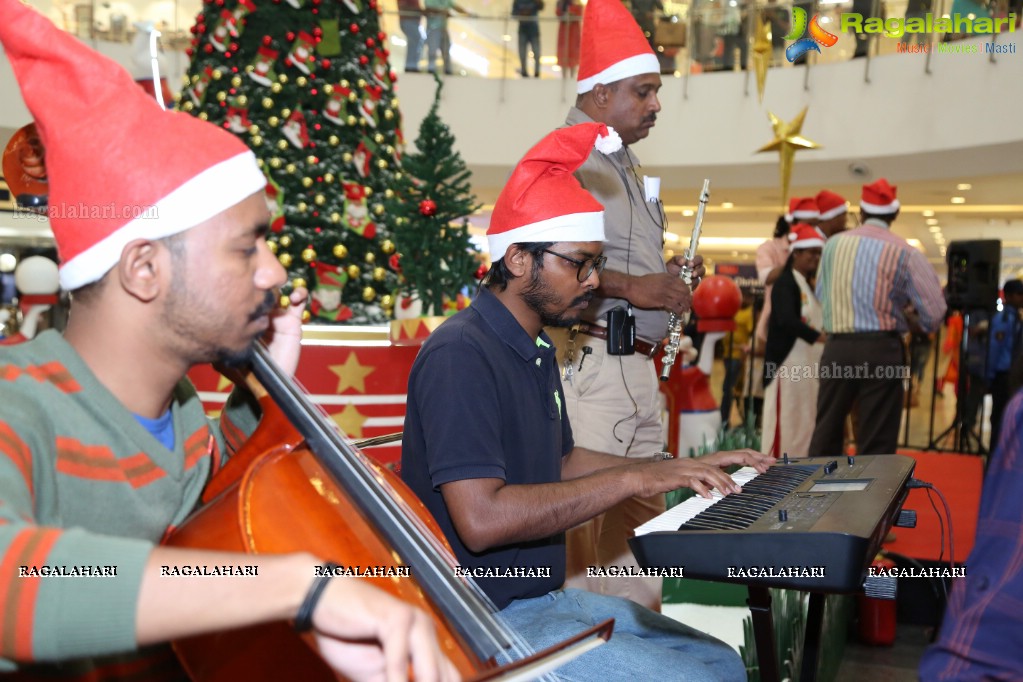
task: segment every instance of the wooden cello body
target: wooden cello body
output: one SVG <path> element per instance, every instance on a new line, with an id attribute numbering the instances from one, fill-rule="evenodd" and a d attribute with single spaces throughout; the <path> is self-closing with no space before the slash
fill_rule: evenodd
<path id="1" fill-rule="evenodd" d="M 427 613 L 433 618 L 440 647 L 464 679 L 498 678 L 503 669 L 513 670 L 519 680 L 528 669 L 544 672 L 610 638 L 610 621 L 536 656 L 494 616 L 493 605 L 470 583 L 454 576 L 455 557 L 429 511 L 395 474 L 364 457 L 272 362 L 264 348 L 258 347 L 253 364 L 263 416 L 257 431 L 214 477 L 204 492 L 204 505 L 164 541 L 170 546 L 223 550 L 252 555 L 307 552 L 343 566 L 385 570 L 379 577 L 343 577 L 334 579 L 364 580 Z M 311 636 L 296 634 L 289 623 L 278 622 L 185 639 L 173 643 L 180 661 L 194 681 L 272 681 L 292 679 L 315 682 L 339 679 L 317 654 Z M 516 661 L 499 669 L 498 658 Z M 271 395 L 259 395 L 262 387 Z"/>

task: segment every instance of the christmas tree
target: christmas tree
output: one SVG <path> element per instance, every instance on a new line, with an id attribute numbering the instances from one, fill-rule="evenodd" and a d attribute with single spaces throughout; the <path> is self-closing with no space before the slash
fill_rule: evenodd
<path id="1" fill-rule="evenodd" d="M 404 174 L 395 187 L 395 194 L 387 204 L 389 214 L 406 214 L 396 219 L 396 242 L 400 256 L 401 288 L 406 295 L 421 302 L 423 315 L 441 315 L 461 306 L 457 295 L 462 288 L 473 283 L 479 275 L 479 253 L 470 241 L 467 216 L 480 207 L 468 183 L 471 173 L 454 146 L 455 138 L 437 113 L 443 83 L 436 75 L 437 87 L 433 104 L 420 126 L 415 153 L 407 153 L 402 161 Z"/>
<path id="2" fill-rule="evenodd" d="M 386 200 L 402 180 L 400 113 L 380 20 L 377 0 L 206 0 L 192 30 L 191 61 L 178 107 L 235 133 L 253 149 L 268 179 L 267 194 L 272 216 L 269 243 L 295 284 L 310 287 L 312 320 L 324 322 L 381 323 L 390 318 L 398 285 L 396 246 Z"/>

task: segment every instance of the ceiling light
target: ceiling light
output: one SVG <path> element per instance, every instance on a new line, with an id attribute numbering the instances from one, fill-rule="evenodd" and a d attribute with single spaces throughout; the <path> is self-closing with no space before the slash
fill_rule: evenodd
<path id="1" fill-rule="evenodd" d="M 685 217 L 690 217 L 694 215 L 694 211 L 692 210 L 687 209 L 682 211 L 682 215 Z"/>
<path id="2" fill-rule="evenodd" d="M 928 228 L 930 232 L 935 233 L 940 233 L 942 228 L 938 225 L 933 225 Z"/>
<path id="3" fill-rule="evenodd" d="M 940 222 L 935 218 L 929 218 L 925 220 L 925 224 L 932 226 L 936 225 Z"/>
<path id="4" fill-rule="evenodd" d="M 951 200 L 950 200 L 952 204 L 964 204 L 966 200 L 962 197 L 957 196 L 955 197 L 951 197 Z"/>
<path id="5" fill-rule="evenodd" d="M 956 189 L 959 191 L 967 191 L 972 189 L 972 185 L 969 183 L 959 183 L 961 184 L 957 184 Z"/>
<path id="6" fill-rule="evenodd" d="M 730 209 L 734 207 L 734 204 L 731 202 L 724 202 L 720 205 L 725 209 Z"/>
<path id="7" fill-rule="evenodd" d="M 925 210 L 923 211 L 922 212 L 922 216 L 925 217 L 933 217 L 935 214 L 933 210 Z"/>

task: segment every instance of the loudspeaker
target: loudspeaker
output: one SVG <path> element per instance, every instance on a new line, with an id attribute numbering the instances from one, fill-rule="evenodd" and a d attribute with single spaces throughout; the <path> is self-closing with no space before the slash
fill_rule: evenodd
<path id="1" fill-rule="evenodd" d="M 949 308 L 961 310 L 973 308 L 993 309 L 997 299 L 999 290 L 1000 268 L 1000 252 L 1001 242 L 997 240 L 950 241 L 947 249 L 948 283 L 946 289 L 946 298 Z"/>

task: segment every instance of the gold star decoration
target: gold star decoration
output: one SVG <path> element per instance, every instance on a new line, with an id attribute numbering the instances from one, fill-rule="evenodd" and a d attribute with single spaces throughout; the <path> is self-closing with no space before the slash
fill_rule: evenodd
<path id="1" fill-rule="evenodd" d="M 786 211 L 792 170 L 795 152 L 802 149 L 820 149 L 820 145 L 802 136 L 801 130 L 808 107 L 804 107 L 798 116 L 791 121 L 786 123 L 772 113 L 768 113 L 775 137 L 771 142 L 757 150 L 757 154 L 772 151 L 778 151 L 780 156 L 780 169 L 782 196 L 782 211 Z"/>
<path id="2" fill-rule="evenodd" d="M 762 104 L 768 70 L 772 57 L 771 29 L 769 21 L 758 21 L 752 48 L 751 57 L 752 64 L 755 75 L 758 94 L 758 101 Z"/>
<path id="3" fill-rule="evenodd" d="M 363 437 L 363 425 L 367 421 L 368 417 L 361 414 L 353 403 L 348 403 L 341 412 L 332 414 L 331 417 L 348 437 L 355 439 Z"/>
<path id="4" fill-rule="evenodd" d="M 353 351 L 348 356 L 343 364 L 329 366 L 329 370 L 338 376 L 339 380 L 336 393 L 340 394 L 349 388 L 353 388 L 360 393 L 365 393 L 365 378 L 375 370 L 375 368 L 361 365 L 359 362 L 355 352 Z"/>

